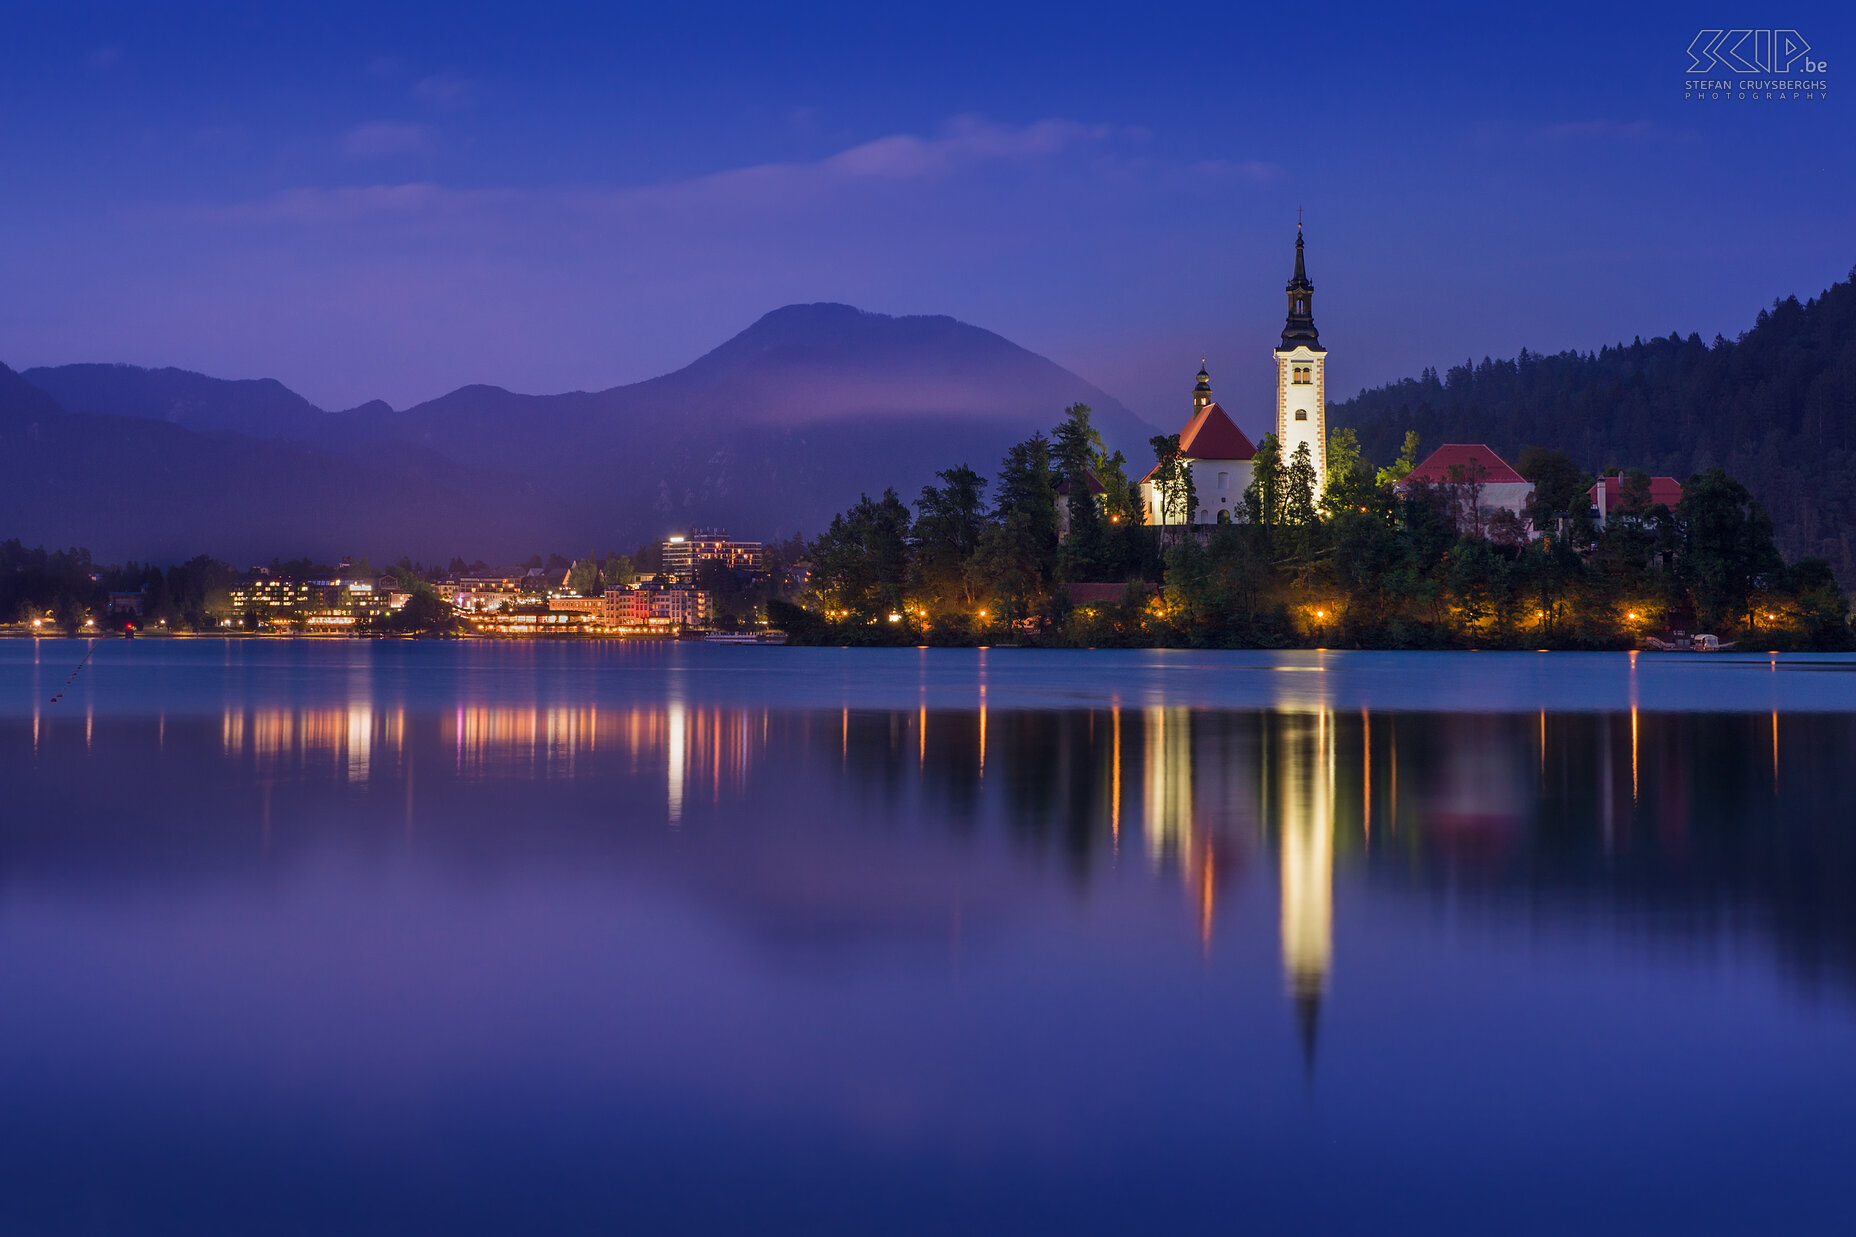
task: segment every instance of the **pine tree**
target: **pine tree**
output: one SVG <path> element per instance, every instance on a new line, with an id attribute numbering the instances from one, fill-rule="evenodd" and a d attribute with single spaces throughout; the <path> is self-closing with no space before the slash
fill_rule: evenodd
<path id="1" fill-rule="evenodd" d="M 1252 524 L 1273 529 L 1282 519 L 1284 478 L 1279 439 L 1273 434 L 1268 434 L 1258 443 L 1252 459 L 1252 478 L 1244 497 L 1248 518 Z"/>
<path id="2" fill-rule="evenodd" d="M 1298 445 L 1287 470 L 1283 486 L 1282 523 L 1299 528 L 1310 528 L 1318 522 L 1315 494 L 1317 479 L 1309 444 L 1305 442 Z"/>

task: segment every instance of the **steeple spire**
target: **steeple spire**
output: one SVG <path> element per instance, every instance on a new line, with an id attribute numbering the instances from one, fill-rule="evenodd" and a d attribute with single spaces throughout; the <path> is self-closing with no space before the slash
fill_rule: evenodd
<path id="1" fill-rule="evenodd" d="M 1282 348 L 1292 349 L 1299 345 L 1305 345 L 1317 351 L 1321 350 L 1318 334 L 1312 316 L 1313 285 L 1306 275 L 1304 240 L 1301 221 L 1298 217 L 1294 271 L 1286 286 L 1288 313 L 1282 337 Z"/>
<path id="2" fill-rule="evenodd" d="M 1197 375 L 1197 381 L 1193 394 L 1193 409 L 1195 414 L 1202 410 L 1212 402 L 1212 394 L 1209 377 L 1203 357 L 1201 368 Z"/>

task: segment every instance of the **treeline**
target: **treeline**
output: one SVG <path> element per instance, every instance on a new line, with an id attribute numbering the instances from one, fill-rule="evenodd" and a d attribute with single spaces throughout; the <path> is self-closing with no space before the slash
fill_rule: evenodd
<path id="1" fill-rule="evenodd" d="M 1856 275 L 1835 285 L 1813 300 L 1779 300 L 1735 340 L 1675 334 L 1587 353 L 1521 354 L 1516 359 L 1472 362 L 1368 391 L 1330 409 L 1330 423 L 1354 426 L 1368 451 L 1389 454 L 1410 430 L 1433 442 L 1486 442 L 1511 459 L 1527 444 L 1555 443 L 1588 470 L 1632 466 L 1680 478 L 1719 467 L 1743 482 L 1771 513 L 1778 544 L 1789 558 L 1824 556 L 1847 584 L 1856 581 Z"/>
<path id="2" fill-rule="evenodd" d="M 1594 481 L 1562 452 L 1535 448 L 1521 454 L 1520 470 L 1536 487 L 1527 512 L 1474 518 L 1481 484 L 1473 476 L 1395 489 L 1417 459 L 1420 438 L 1408 432 L 1397 459 L 1377 469 L 1350 429 L 1330 436 L 1327 487 L 1318 493 L 1306 448 L 1285 460 L 1271 435 L 1259 445 L 1240 523 L 1151 527 L 1121 455 L 1107 455 L 1078 404 L 1050 436 L 1036 435 L 1007 452 L 994 487 L 966 465 L 948 469 L 908 508 L 892 490 L 840 514 L 812 546 L 812 593 L 806 608 L 770 603 L 769 618 L 801 642 L 863 644 L 1012 642 L 1057 645 L 1428 648 L 1628 648 L 1667 630 L 1704 631 L 1767 648 L 1851 648 L 1847 600 L 1821 557 L 1785 564 L 1763 505 L 1719 468 L 1691 475 L 1677 509 L 1650 504 L 1647 474 L 1625 474 L 1623 511 L 1598 528 L 1586 492 Z M 1167 512 L 1196 509 L 1176 435 L 1153 439 L 1159 503 Z"/>
<path id="3" fill-rule="evenodd" d="M 151 624 L 165 620 L 174 629 L 204 628 L 216 624 L 215 611 L 223 613 L 236 574 L 230 566 L 203 555 L 165 569 L 135 562 L 116 565 L 96 564 L 88 549 L 47 550 L 27 547 L 16 539 L 0 542 L 0 622 L 18 623 L 30 616 L 49 616 L 53 627 L 75 633 L 94 616 L 100 623 L 107 615 L 110 592 L 142 592 L 144 621 Z"/>

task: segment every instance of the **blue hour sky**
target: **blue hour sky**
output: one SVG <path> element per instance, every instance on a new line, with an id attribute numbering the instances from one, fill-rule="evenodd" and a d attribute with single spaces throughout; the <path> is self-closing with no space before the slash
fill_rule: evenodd
<path id="1" fill-rule="evenodd" d="M 781 303 L 833 299 L 888 313 L 947 313 L 989 328 L 1073 368 L 1159 423 L 1177 421 L 1202 354 L 1219 394 L 1249 428 L 1267 416 L 1267 353 L 1280 329 L 1297 206 L 1303 206 L 1333 396 L 1466 357 L 1597 345 L 1671 330 L 1736 333 L 1774 296 L 1815 293 L 1856 265 L 1856 144 L 1845 74 L 1856 73 L 1856 22 L 1843 5 L 1362 7 L 897 5 L 13 5 L 0 46 L 0 359 L 15 367 L 89 360 L 178 365 L 228 377 L 273 376 L 329 408 L 381 397 L 402 406 L 474 381 L 533 391 L 601 388 L 679 367 Z M 1828 64 L 1826 100 L 1686 102 L 1687 46 L 1703 26 L 1795 27 Z"/>

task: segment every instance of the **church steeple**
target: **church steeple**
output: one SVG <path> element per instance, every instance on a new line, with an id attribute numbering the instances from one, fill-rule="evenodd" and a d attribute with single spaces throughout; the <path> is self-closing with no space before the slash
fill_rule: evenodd
<path id="1" fill-rule="evenodd" d="M 1197 377 L 1197 382 L 1193 394 L 1193 411 L 1195 415 L 1202 410 L 1212 402 L 1212 394 L 1208 372 L 1202 358 L 1202 365 Z"/>
<path id="2" fill-rule="evenodd" d="M 1302 226 L 1299 220 L 1296 239 L 1294 272 L 1286 287 L 1288 314 L 1281 339 L 1281 347 L 1287 351 L 1302 344 L 1318 352 L 1321 348 L 1312 313 L 1313 285 L 1306 275 Z"/>

